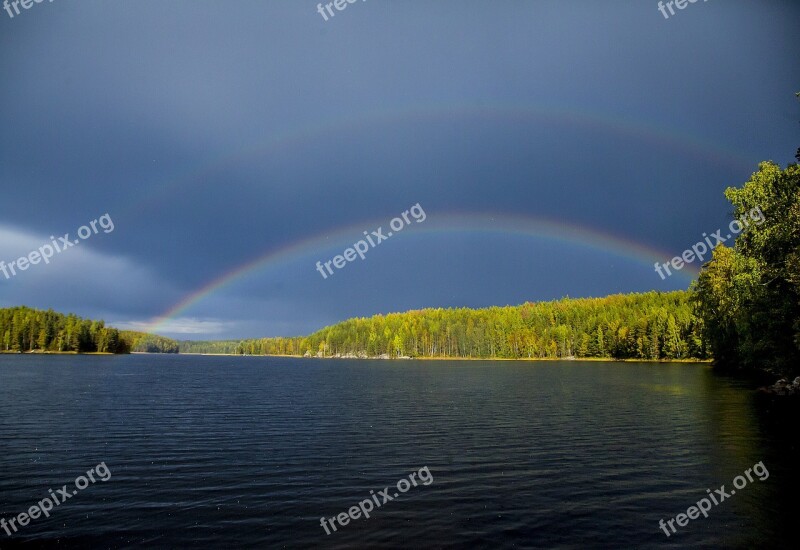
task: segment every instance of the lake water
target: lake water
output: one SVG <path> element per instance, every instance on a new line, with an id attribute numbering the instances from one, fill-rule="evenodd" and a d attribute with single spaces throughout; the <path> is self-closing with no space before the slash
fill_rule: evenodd
<path id="1" fill-rule="evenodd" d="M 722 378 L 703 365 L 660 364 L 304 360 L 284 358 L 164 356 L 0 356 L 0 518 L 11 519 L 103 461 L 112 477 L 90 485 L 10 537 L 0 530 L 0 547 L 119 548 L 149 547 L 368 548 L 502 548 L 789 547 L 795 530 L 798 492 L 796 425 L 788 427 L 739 381 Z M 761 461 L 770 474 L 739 491 L 668 538 L 658 527 L 725 483 L 729 493 L 733 479 Z M 391 497 L 398 481 L 427 466 L 434 482 L 414 487 L 327 536 L 319 518 L 339 515 L 388 486 Z"/>

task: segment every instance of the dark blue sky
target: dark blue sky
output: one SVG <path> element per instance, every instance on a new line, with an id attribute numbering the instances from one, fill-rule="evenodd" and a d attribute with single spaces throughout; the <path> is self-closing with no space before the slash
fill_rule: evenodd
<path id="1" fill-rule="evenodd" d="M 144 327 L 179 304 L 186 303 L 156 327 L 164 335 L 197 339 L 303 334 L 348 317 L 427 307 L 499 305 L 620 292 L 687 288 L 693 274 L 687 271 L 663 281 L 652 269 L 729 222 L 724 188 L 742 184 L 764 159 L 787 164 L 800 144 L 800 81 L 799 2 L 698 1 L 665 21 L 654 1 L 358 1 L 326 22 L 311 1 L 57 1 L 37 4 L 13 18 L 0 10 L 0 261 L 14 260 L 106 213 L 115 226 L 7 280 L 0 274 L 0 306 L 22 305 L 70 311 L 125 327 Z M 428 216 L 324 280 L 314 266 L 329 259 L 418 202 Z M 216 288 L 212 283 L 263 256 L 267 260 Z"/>

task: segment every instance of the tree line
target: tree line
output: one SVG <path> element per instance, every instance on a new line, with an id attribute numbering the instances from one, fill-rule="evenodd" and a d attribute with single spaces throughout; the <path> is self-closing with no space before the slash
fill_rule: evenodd
<path id="1" fill-rule="evenodd" d="M 104 322 L 84 319 L 73 314 L 66 315 L 50 310 L 45 311 L 22 306 L 0 309 L 0 352 L 69 352 L 90 353 L 95 352 L 120 354 L 135 351 L 147 351 L 165 353 L 178 353 L 178 342 L 161 337 L 132 331 L 121 331 L 115 328 L 106 326 Z"/>
<path id="2" fill-rule="evenodd" d="M 179 345 L 177 341 L 172 339 L 157 335 L 132 331 L 121 331 L 122 338 L 130 343 L 130 351 L 136 353 L 156 353 L 175 354 L 179 353 Z"/>
<path id="3" fill-rule="evenodd" d="M 615 295 L 601 298 L 563 299 L 557 301 L 480 309 L 461 308 L 429 309 L 352 319 L 327 327 L 309 336 L 254 339 L 237 342 L 180 342 L 181 352 L 271 355 L 358 356 L 484 358 L 556 358 L 685 359 L 706 359 L 708 352 L 701 338 L 702 328 L 693 313 L 687 291 Z"/>
<path id="4" fill-rule="evenodd" d="M 240 346 L 243 342 L 239 340 L 218 340 L 214 341 L 178 341 L 179 353 L 192 354 L 218 354 L 222 355 L 229 354 L 243 354 L 240 350 Z"/>

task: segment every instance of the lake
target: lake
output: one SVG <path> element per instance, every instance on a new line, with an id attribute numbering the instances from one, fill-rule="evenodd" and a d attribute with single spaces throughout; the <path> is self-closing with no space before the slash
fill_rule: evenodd
<path id="1" fill-rule="evenodd" d="M 370 548 L 501 548 L 792 547 L 798 493 L 796 434 L 741 381 L 716 375 L 707 365 L 586 362 L 401 361 L 306 360 L 286 358 L 171 356 L 0 356 L 0 518 L 12 519 L 93 468 L 104 462 L 111 478 L 93 482 L 10 537 L 0 529 L 0 547 L 121 548 L 147 547 Z M 666 536 L 658 521 L 672 519 L 724 484 L 730 493 L 735 478 L 760 461 L 769 472 L 764 482 L 758 477 L 707 512 Z M 319 519 L 336 517 L 387 488 L 390 500 L 327 534 Z M 420 482 L 425 467 L 433 481 Z"/>

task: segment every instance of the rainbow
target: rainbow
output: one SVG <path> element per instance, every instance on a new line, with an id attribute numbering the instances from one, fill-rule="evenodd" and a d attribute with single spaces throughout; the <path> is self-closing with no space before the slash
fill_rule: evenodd
<path id="1" fill-rule="evenodd" d="M 606 254 L 636 262 L 652 270 L 655 261 L 664 262 L 675 255 L 603 231 L 541 217 L 528 217 L 497 213 L 459 213 L 439 214 L 429 212 L 425 223 L 413 223 L 401 236 L 451 233 L 464 234 L 468 233 L 512 235 L 543 239 L 557 243 L 583 246 Z M 230 286 L 246 277 L 308 258 L 311 272 L 317 259 L 328 257 L 331 250 L 340 251 L 362 237 L 363 231 L 388 226 L 388 218 L 369 222 L 362 222 L 309 237 L 277 250 L 269 250 L 255 258 L 228 271 L 189 294 L 151 322 L 146 331 L 156 333 L 170 321 L 180 316 L 192 307 L 217 292 Z M 689 282 L 699 271 L 695 264 L 690 264 L 673 276 Z M 654 271 L 654 283 L 658 280 Z"/>
<path id="2" fill-rule="evenodd" d="M 414 121 L 424 124 L 434 120 L 472 119 L 494 121 L 529 121 L 533 124 L 555 124 L 612 133 L 625 138 L 652 143 L 655 147 L 676 151 L 724 166 L 740 168 L 748 174 L 757 163 L 745 154 L 689 134 L 667 129 L 618 114 L 611 115 L 556 106 L 505 104 L 478 104 L 457 102 L 417 105 L 361 112 L 355 115 L 333 118 L 273 133 L 260 142 L 218 157 L 179 177 L 162 182 L 159 192 L 151 194 L 131 203 L 130 209 L 139 212 L 149 204 L 170 204 L 166 197 L 183 191 L 183 187 L 200 185 L 218 181 L 213 175 L 257 157 L 280 154 L 282 149 L 296 147 L 323 137 L 383 125 L 387 126 Z M 450 232 L 498 232 L 550 239 L 556 242 L 582 245 L 610 254 L 646 263 L 650 269 L 656 261 L 662 262 L 674 256 L 633 241 L 601 231 L 560 221 L 498 214 L 434 214 L 432 218 L 412 229 L 414 234 Z M 349 245 L 359 238 L 363 230 L 387 225 L 387 220 L 367 221 L 303 239 L 279 249 L 270 250 L 249 261 L 230 270 L 191 293 L 155 319 L 149 329 L 154 332 L 204 299 L 250 274 L 288 263 L 318 253 L 317 260 L 325 255 L 320 253 L 335 243 Z M 690 278 L 697 274 L 697 267 L 687 266 L 677 277 Z"/>

